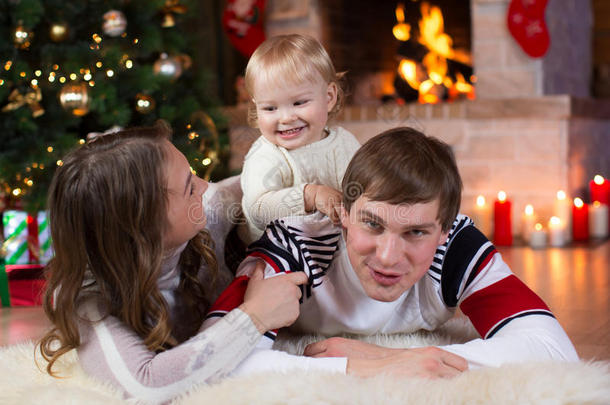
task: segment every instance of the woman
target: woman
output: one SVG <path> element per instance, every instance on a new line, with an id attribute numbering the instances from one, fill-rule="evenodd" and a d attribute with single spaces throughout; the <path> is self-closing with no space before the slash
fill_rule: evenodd
<path id="1" fill-rule="evenodd" d="M 96 138 L 66 156 L 63 165 L 57 169 L 49 191 L 48 204 L 55 257 L 47 267 L 48 284 L 43 306 L 54 327 L 40 340 L 40 352 L 49 362 L 46 370 L 54 376 L 54 363 L 65 353 L 76 347 L 81 364 L 87 373 L 120 387 L 126 396 L 153 402 L 164 402 L 186 391 L 196 383 L 213 381 L 232 371 L 252 350 L 266 331 L 288 325 L 298 317 L 299 285 L 307 281 L 303 272 L 262 280 L 262 270 L 249 282 L 244 303 L 209 328 L 202 328 L 205 313 L 224 285 L 214 286 L 217 264 L 210 235 L 205 230 L 206 221 L 202 198 L 209 184 L 193 174 L 185 157 L 169 142 L 171 131 L 165 123 L 158 123 L 154 127 L 130 129 Z"/>

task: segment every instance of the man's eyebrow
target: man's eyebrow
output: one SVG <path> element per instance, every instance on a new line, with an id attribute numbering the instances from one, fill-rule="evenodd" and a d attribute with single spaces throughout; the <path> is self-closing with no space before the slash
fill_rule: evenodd
<path id="1" fill-rule="evenodd" d="M 382 218 L 373 213 L 366 209 L 360 209 L 358 212 L 359 216 L 368 219 L 370 219 L 383 225 L 385 222 Z"/>
<path id="2" fill-rule="evenodd" d="M 413 223 L 406 218 L 401 219 L 405 221 L 404 226 L 404 230 L 407 231 L 413 229 L 419 229 L 426 228 L 424 229 L 433 228 L 437 225 L 433 222 L 425 223 Z M 370 211 L 366 209 L 362 209 L 358 211 L 358 212 L 362 218 L 369 219 L 374 221 L 380 224 L 385 226 L 386 222 L 382 218 Z"/>
<path id="3" fill-rule="evenodd" d="M 189 172 L 189 174 L 186 180 L 184 191 L 183 190 L 183 195 L 185 195 L 192 178 L 192 172 Z"/>

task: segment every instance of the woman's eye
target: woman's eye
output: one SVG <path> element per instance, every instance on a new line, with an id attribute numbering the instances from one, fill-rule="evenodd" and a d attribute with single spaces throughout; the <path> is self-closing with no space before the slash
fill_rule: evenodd
<path id="1" fill-rule="evenodd" d="M 192 196 L 194 192 L 194 184 L 191 183 L 190 190 L 190 195 Z"/>

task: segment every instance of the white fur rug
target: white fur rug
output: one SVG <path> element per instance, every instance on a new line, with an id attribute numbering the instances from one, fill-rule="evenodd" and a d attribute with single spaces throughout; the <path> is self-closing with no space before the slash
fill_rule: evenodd
<path id="1" fill-rule="evenodd" d="M 398 379 L 386 376 L 364 379 L 346 376 L 298 373 L 254 376 L 243 378 L 228 379 L 219 384 L 198 387 L 172 403 L 176 405 L 205 404 L 321 404 L 566 404 L 610 404 L 610 362 L 580 363 L 530 363 L 469 371 L 453 379 L 446 380 Z M 33 361 L 34 344 L 30 342 L 0 349 L 0 405 L 50 404 L 77 404 L 108 405 L 134 403 L 123 400 L 116 390 L 86 376 L 78 365 L 75 352 L 71 352 L 61 359 L 58 367 L 66 377 L 61 379 L 52 378 L 39 370 Z M 417 333 L 408 335 L 376 336 L 366 340 L 388 346 L 412 347 L 465 341 L 473 337 L 473 331 L 460 320 L 452 320 L 442 329 L 433 333 Z M 315 337 L 283 337 L 275 346 L 296 354 Z M 44 370 L 44 362 L 39 359 L 40 366 Z"/>

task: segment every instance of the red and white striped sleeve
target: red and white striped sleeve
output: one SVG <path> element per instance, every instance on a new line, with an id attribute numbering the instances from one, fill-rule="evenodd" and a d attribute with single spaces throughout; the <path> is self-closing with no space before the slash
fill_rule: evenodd
<path id="1" fill-rule="evenodd" d="M 444 260 L 441 281 L 442 298 L 449 307 L 458 305 L 462 311 L 470 320 L 482 338 L 463 345 L 452 345 L 445 348 L 465 357 L 473 366 L 482 365 L 499 365 L 503 363 L 531 360 L 577 360 L 578 356 L 570 340 L 551 311 L 542 299 L 513 274 L 491 242 L 472 225 L 468 225 L 457 231 L 447 248 Z"/>

